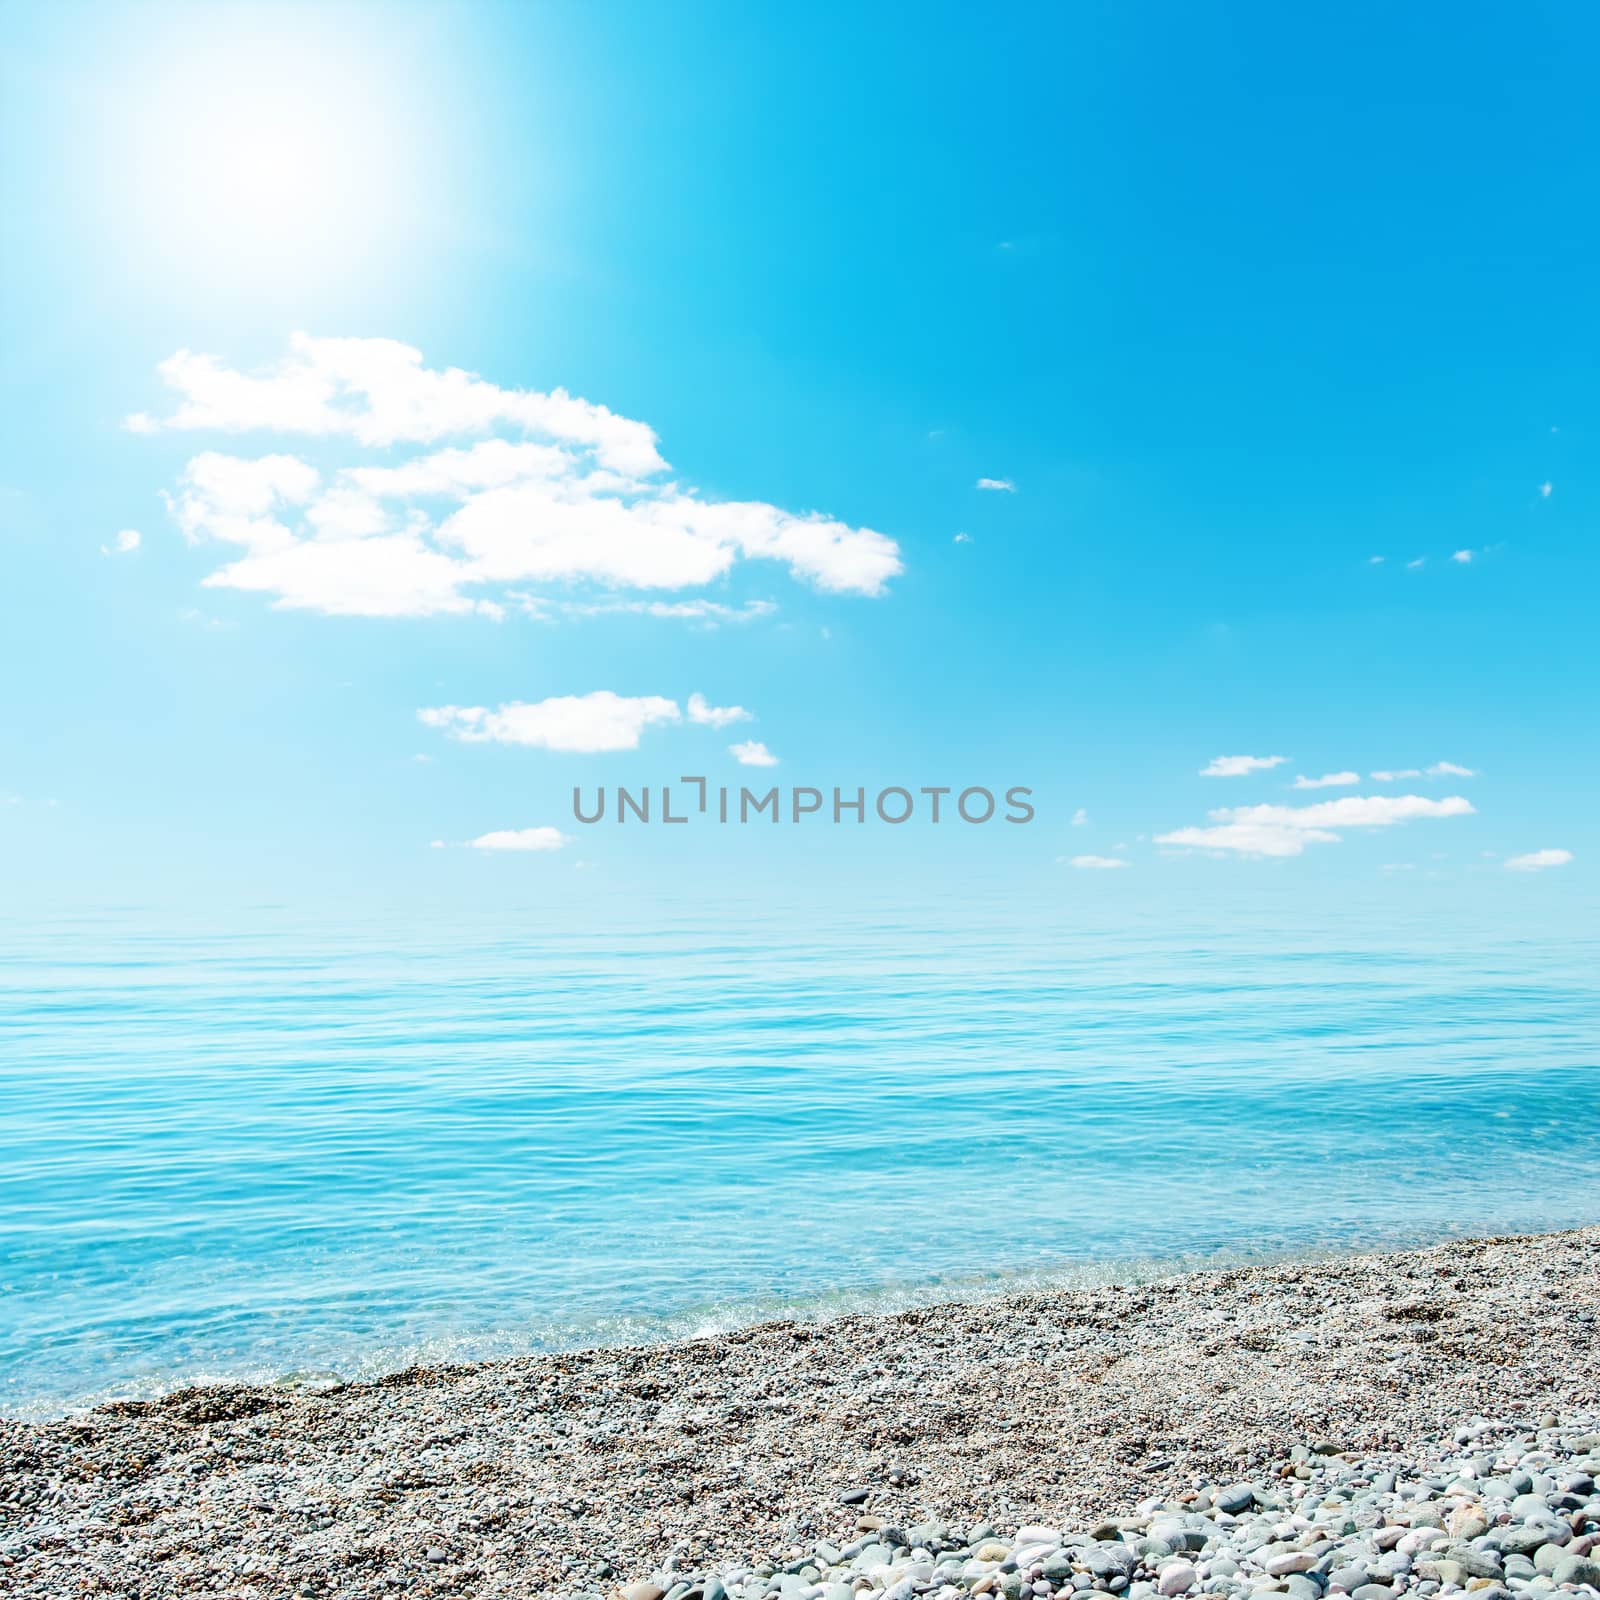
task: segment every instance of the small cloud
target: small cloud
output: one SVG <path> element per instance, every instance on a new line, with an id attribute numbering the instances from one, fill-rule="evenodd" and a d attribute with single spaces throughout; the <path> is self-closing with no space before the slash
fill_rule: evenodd
<path id="1" fill-rule="evenodd" d="M 567 837 L 553 826 L 539 826 L 515 830 L 501 830 L 488 832 L 468 842 L 470 848 L 494 851 L 529 852 L 557 850 L 568 842 Z"/>
<path id="2" fill-rule="evenodd" d="M 1285 763 L 1290 759 L 1281 755 L 1262 757 L 1245 755 L 1215 757 L 1205 768 L 1201 769 L 1199 775 L 1209 777 L 1241 777 L 1257 771 L 1269 770 Z"/>
<path id="3" fill-rule="evenodd" d="M 762 742 L 752 740 L 729 746 L 730 752 L 741 765 L 767 767 L 778 765 L 779 760 Z"/>
<path id="4" fill-rule="evenodd" d="M 417 753 L 411 758 L 414 763 L 419 764 L 431 764 L 432 757 L 424 753 Z"/>
<path id="5" fill-rule="evenodd" d="M 1081 807 L 1076 809 L 1071 819 L 1071 825 L 1075 827 L 1082 827 L 1088 825 L 1089 817 L 1086 809 Z"/>
<path id="6" fill-rule="evenodd" d="M 1314 777 L 1303 775 L 1297 776 L 1292 787 L 1298 790 L 1303 790 L 1356 785 L 1360 780 L 1360 775 L 1354 771 L 1345 770 Z"/>
<path id="7" fill-rule="evenodd" d="M 735 705 L 720 707 L 710 705 L 701 693 L 695 692 L 690 695 L 687 702 L 687 716 L 691 723 L 720 728 L 739 721 L 750 720 L 753 715 L 741 706 Z"/>
<path id="8" fill-rule="evenodd" d="M 1547 848 L 1506 859 L 1505 869 L 1526 872 L 1534 872 L 1565 865 L 1573 860 L 1573 852 L 1558 848 Z"/>
<path id="9" fill-rule="evenodd" d="M 964 531 L 955 533 L 953 542 L 959 544 L 964 544 L 972 542 L 970 534 Z"/>
<path id="10" fill-rule="evenodd" d="M 1541 498 L 1549 499 L 1553 492 L 1553 483 L 1549 481 L 1545 481 L 1539 487 L 1539 491 Z M 1552 433 L 1558 430 L 1552 429 Z"/>
<path id="11" fill-rule="evenodd" d="M 1384 564 L 1386 559 L 1383 555 L 1374 555 L 1368 558 L 1368 564 L 1373 565 L 1377 565 Z"/>
<path id="12" fill-rule="evenodd" d="M 508 702 L 495 709 L 449 705 L 420 709 L 417 714 L 422 724 L 445 731 L 466 742 L 494 742 L 580 753 L 611 752 L 638 749 L 642 730 L 657 723 L 678 723 L 681 715 L 676 701 L 659 696 L 625 697 L 609 691 L 595 691 L 585 695 L 553 697 L 536 703 Z"/>
<path id="13" fill-rule="evenodd" d="M 1416 870 L 1415 863 L 1387 863 L 1382 866 L 1381 870 L 1386 873 L 1392 873 L 1407 872 Z"/>
<path id="14" fill-rule="evenodd" d="M 1069 864 L 1076 869 L 1085 870 L 1111 870 L 1124 868 L 1129 865 L 1125 860 L 1117 858 L 1092 854 L 1084 854 L 1071 857 Z"/>
<path id="15" fill-rule="evenodd" d="M 108 555 L 133 553 L 141 547 L 142 537 L 138 530 L 126 528 L 119 531 L 109 545 L 101 545 L 101 552 Z"/>
<path id="16" fill-rule="evenodd" d="M 435 839 L 430 842 L 429 848 L 437 850 L 447 848 L 445 841 L 441 839 Z"/>
<path id="17" fill-rule="evenodd" d="M 1474 559 L 1473 552 L 1469 549 L 1461 549 L 1454 552 L 1450 559 L 1454 562 L 1460 564 L 1468 564 Z"/>
<path id="18" fill-rule="evenodd" d="M 746 601 L 742 606 L 731 606 L 704 598 L 681 601 L 608 600 L 596 601 L 553 601 L 545 597 L 519 591 L 508 591 L 508 599 L 525 615 L 538 622 L 553 622 L 559 617 L 587 618 L 630 614 L 657 618 L 686 620 L 709 630 L 724 623 L 743 624 L 774 615 L 779 609 L 774 602 L 759 600 Z"/>
<path id="19" fill-rule="evenodd" d="M 1407 562 L 1407 570 L 1420 570 L 1425 564 L 1425 558 L 1419 557 Z"/>
<path id="20" fill-rule="evenodd" d="M 179 621 L 209 630 L 231 630 L 236 626 L 233 622 L 210 616 L 193 607 L 185 607 L 178 612 Z"/>
<path id="21" fill-rule="evenodd" d="M 978 490 L 1015 493 L 1016 486 L 1012 480 L 1000 478 L 980 477 L 977 481 L 976 486 Z"/>
<path id="22" fill-rule="evenodd" d="M 1421 818 L 1444 818 L 1474 814 L 1474 808 L 1464 797 L 1454 796 L 1437 800 L 1414 795 L 1394 796 L 1341 797 L 1298 808 L 1269 804 L 1211 810 L 1209 826 L 1183 828 L 1155 836 L 1157 845 L 1196 848 L 1214 853 L 1264 857 L 1299 856 L 1309 843 L 1338 843 L 1342 836 L 1336 829 L 1386 827 Z"/>
<path id="23" fill-rule="evenodd" d="M 1425 777 L 1432 778 L 1452 777 L 1469 778 L 1479 775 L 1476 770 L 1448 761 L 1439 761 L 1425 769 L 1414 768 L 1375 770 L 1369 774 L 1374 781 L 1383 783 L 1414 780 Z"/>

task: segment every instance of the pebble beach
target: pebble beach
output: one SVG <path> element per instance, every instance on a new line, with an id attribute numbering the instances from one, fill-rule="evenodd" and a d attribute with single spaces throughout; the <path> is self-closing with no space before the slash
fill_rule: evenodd
<path id="1" fill-rule="evenodd" d="M 1600 1228 L 1548 1235 L 1460 1241 L 1414 1251 L 1247 1268 L 814 1322 L 777 1323 L 680 1343 L 401 1371 L 373 1383 L 192 1389 L 44 1423 L 0 1423 L 0 1592 L 24 1596 L 590 1596 L 608 1600 L 932 1600 L 1287 1595 L 1293 1600 L 1600 1595 Z"/>

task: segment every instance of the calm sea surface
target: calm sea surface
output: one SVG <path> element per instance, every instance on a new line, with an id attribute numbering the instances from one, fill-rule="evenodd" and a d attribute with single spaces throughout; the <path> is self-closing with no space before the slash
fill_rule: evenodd
<path id="1" fill-rule="evenodd" d="M 373 1373 L 402 1363 L 661 1337 L 746 1321 L 1196 1263 L 1600 1219 L 1600 945 L 1482 928 L 1178 931 L 1152 922 L 1097 928 L 1063 915 L 981 921 L 945 910 L 792 919 L 756 909 L 542 926 L 376 918 L 313 925 L 265 908 L 224 932 L 128 913 L 0 926 L 0 1414 L 25 1415 L 217 1377 Z"/>

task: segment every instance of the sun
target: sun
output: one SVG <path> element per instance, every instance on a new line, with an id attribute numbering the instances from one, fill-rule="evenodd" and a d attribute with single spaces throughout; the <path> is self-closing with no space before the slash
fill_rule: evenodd
<path id="1" fill-rule="evenodd" d="M 401 90 L 406 74 L 381 46 L 298 8 L 245 11 L 220 7 L 201 28 L 187 29 L 118 71 L 110 100 L 116 106 L 97 154 L 98 171 L 134 240 L 197 277 L 220 278 L 236 285 L 335 274 L 356 258 L 366 263 L 413 213 L 429 147 Z"/>

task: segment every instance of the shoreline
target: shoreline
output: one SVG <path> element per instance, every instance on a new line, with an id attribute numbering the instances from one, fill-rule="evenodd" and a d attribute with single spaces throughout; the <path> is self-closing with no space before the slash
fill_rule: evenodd
<path id="1" fill-rule="evenodd" d="M 1319 1440 L 1352 1451 L 1416 1451 L 1480 1415 L 1535 1427 L 1543 1414 L 1582 1415 L 1600 1406 L 1600 1226 L 1554 1234 L 1458 1240 L 1421 1249 L 1296 1261 L 754 1326 L 693 1340 L 407 1370 L 321 1392 L 222 1384 L 39 1423 L 0 1422 L 0 1575 L 26 1593 L 250 1594 L 510 1596 L 610 1592 L 633 1579 L 760 1560 L 819 1539 L 849 1545 L 863 1516 L 897 1524 L 1087 1526 L 1204 1477 L 1221 1484 Z"/>
<path id="2" fill-rule="evenodd" d="M 789 1324 L 815 1326 L 851 1317 L 877 1319 L 956 1305 L 977 1308 L 1003 1301 L 1118 1288 L 1137 1289 L 1163 1282 L 1244 1270 L 1336 1265 L 1345 1260 L 1413 1253 L 1443 1245 L 1495 1238 L 1543 1238 L 1600 1225 L 1560 1223 L 1490 1234 L 1464 1230 L 1413 1230 L 1340 1243 L 1306 1241 L 1259 1249 L 1230 1245 L 1166 1255 L 1109 1256 L 986 1270 L 951 1271 L 935 1277 L 849 1284 L 788 1297 L 774 1295 L 684 1309 L 654 1319 L 620 1314 L 596 1324 L 593 1333 L 551 1344 L 523 1344 L 507 1329 L 426 1337 L 411 1345 L 381 1346 L 349 1365 L 296 1366 L 292 1369 L 188 1370 L 109 1383 L 86 1394 L 29 1400 L 10 1410 L 0 1397 L 0 1422 L 37 1425 L 81 1419 L 107 1407 L 158 1405 L 173 1395 L 199 1389 L 248 1388 L 280 1393 L 325 1393 L 384 1381 L 397 1373 L 417 1369 L 442 1372 L 602 1351 L 647 1351 Z"/>

